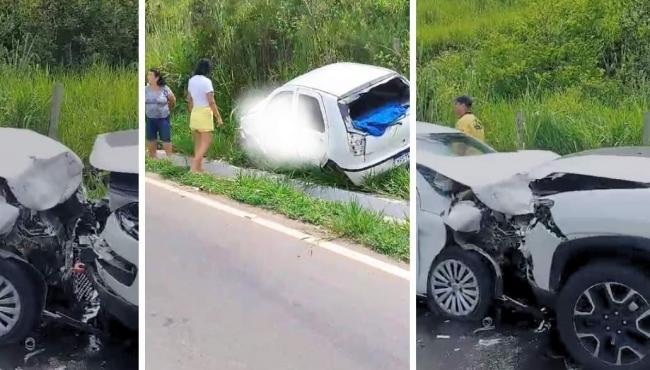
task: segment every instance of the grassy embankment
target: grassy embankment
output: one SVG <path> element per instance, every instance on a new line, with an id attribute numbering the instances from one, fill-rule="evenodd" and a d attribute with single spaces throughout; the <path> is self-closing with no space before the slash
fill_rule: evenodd
<path id="1" fill-rule="evenodd" d="M 222 179 L 203 174 L 192 174 L 186 169 L 178 167 L 165 160 L 147 160 L 146 169 L 181 184 L 196 187 L 205 192 L 227 196 L 237 201 L 271 210 L 293 219 L 322 227 L 328 233 L 360 243 L 378 252 L 400 261 L 409 262 L 409 222 L 399 223 L 386 220 L 381 214 L 367 211 L 355 203 L 342 203 L 314 199 L 294 189 L 284 181 L 274 180 L 260 177 L 240 176 L 234 179 Z"/>
<path id="2" fill-rule="evenodd" d="M 523 112 L 526 120 L 526 147 L 549 149 L 563 154 L 601 146 L 640 145 L 643 114 L 650 110 L 650 5 L 636 0 L 620 0 L 609 2 L 590 0 L 564 0 L 553 2 L 538 0 L 437 0 L 418 3 L 417 16 L 418 120 L 453 124 L 452 100 L 456 95 L 467 94 L 476 98 L 475 110 L 485 125 L 487 141 L 499 150 L 513 150 L 516 146 L 515 116 L 517 111 Z"/>

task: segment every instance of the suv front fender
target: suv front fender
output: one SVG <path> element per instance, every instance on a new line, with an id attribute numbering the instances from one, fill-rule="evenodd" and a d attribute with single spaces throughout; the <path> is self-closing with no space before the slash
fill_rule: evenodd
<path id="1" fill-rule="evenodd" d="M 552 291 L 558 291 L 571 273 L 592 260 L 602 258 L 620 258 L 629 259 L 634 262 L 641 262 L 650 263 L 650 238 L 619 235 L 606 235 L 581 238 L 562 242 L 558 246 L 553 256 L 550 273 L 549 282 L 549 286 Z"/>

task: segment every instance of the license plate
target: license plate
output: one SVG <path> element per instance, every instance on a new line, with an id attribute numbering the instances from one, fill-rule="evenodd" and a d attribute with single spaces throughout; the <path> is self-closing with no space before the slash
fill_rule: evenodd
<path id="1" fill-rule="evenodd" d="M 398 157 L 394 158 L 394 164 L 395 166 L 399 166 L 409 162 L 410 156 L 410 152 L 409 154 L 408 152 L 403 154 Z"/>

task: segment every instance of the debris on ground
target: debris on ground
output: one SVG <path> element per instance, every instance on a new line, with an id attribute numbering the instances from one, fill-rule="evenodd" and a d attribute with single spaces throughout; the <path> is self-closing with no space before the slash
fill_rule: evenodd
<path id="1" fill-rule="evenodd" d="M 475 346 L 478 350 L 469 356 L 474 357 L 476 355 L 475 360 L 484 365 L 486 369 L 515 370 L 518 358 L 521 350 L 518 339 L 513 336 L 500 336 L 487 339 L 480 339 Z"/>
<path id="2" fill-rule="evenodd" d="M 474 333 L 472 334 L 478 334 L 476 333 L 487 331 L 494 330 L 495 328 L 492 317 L 486 316 L 482 321 L 482 327 L 478 328 L 472 332 Z"/>
<path id="3" fill-rule="evenodd" d="M 86 352 L 90 354 L 99 352 L 101 350 L 102 346 L 101 340 L 95 335 L 91 334 L 88 338 L 89 341 L 86 350 Z"/>
<path id="4" fill-rule="evenodd" d="M 31 352 L 32 350 L 33 352 L 36 346 L 36 342 L 34 338 L 33 337 L 29 337 L 25 339 L 24 345 L 26 350 Z"/>
<path id="5" fill-rule="evenodd" d="M 542 320 L 539 325 L 534 331 L 536 333 L 543 333 L 549 330 L 550 330 L 551 326 L 550 322 L 546 320 Z"/>
<path id="6" fill-rule="evenodd" d="M 47 349 L 43 348 L 29 353 L 24 356 L 24 363 L 27 363 L 29 359 L 39 354 L 44 352 Z"/>
<path id="7" fill-rule="evenodd" d="M 439 339 L 449 339 L 452 338 L 448 335 L 436 335 L 436 338 Z"/>
<path id="8" fill-rule="evenodd" d="M 478 345 L 483 346 L 489 347 L 490 346 L 501 343 L 502 339 L 500 338 L 494 338 L 490 339 L 481 339 L 478 341 Z"/>

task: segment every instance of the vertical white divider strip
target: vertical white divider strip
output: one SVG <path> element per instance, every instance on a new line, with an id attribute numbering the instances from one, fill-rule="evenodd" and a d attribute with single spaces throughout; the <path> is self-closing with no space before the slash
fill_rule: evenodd
<path id="1" fill-rule="evenodd" d="M 145 0 L 138 0 L 138 17 L 138 97 L 139 147 L 139 224 L 139 231 L 139 259 L 138 273 L 139 285 L 138 289 L 139 295 L 139 355 L 138 368 L 142 370 L 146 369 L 145 345 L 146 331 L 146 304 L 145 300 L 146 278 L 146 259 L 145 255 L 146 235 L 146 218 L 145 169 L 145 150 L 146 145 L 145 136 L 145 115 L 144 92 L 144 83 L 146 75 L 145 46 Z"/>
<path id="2" fill-rule="evenodd" d="M 416 357 L 417 344 L 416 329 L 416 292 L 417 272 L 416 245 L 417 230 L 416 207 L 417 207 L 416 196 L 416 127 L 417 116 L 416 95 L 417 90 L 416 31 L 416 0 L 410 0 L 409 19 L 409 63 L 410 77 L 409 75 L 411 89 L 410 98 L 411 113 L 410 148 L 411 148 L 409 169 L 410 189 L 410 265 L 411 272 L 410 285 L 410 307 L 409 311 L 410 325 L 410 370 L 417 370 Z"/>

